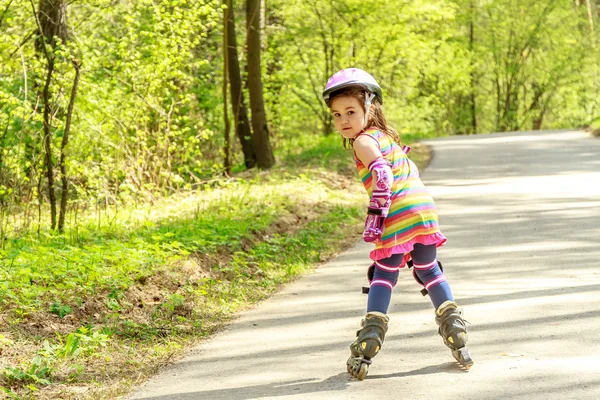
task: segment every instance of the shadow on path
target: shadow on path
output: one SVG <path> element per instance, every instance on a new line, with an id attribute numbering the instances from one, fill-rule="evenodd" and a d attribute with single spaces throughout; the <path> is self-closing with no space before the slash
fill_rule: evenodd
<path id="1" fill-rule="evenodd" d="M 218 399 L 243 400 L 283 396 L 308 394 L 322 392 L 329 392 L 342 391 L 346 389 L 348 385 L 354 384 L 362 384 L 357 380 L 349 377 L 347 373 L 343 372 L 323 380 L 318 378 L 287 381 L 271 384 L 241 387 L 226 389 L 200 391 L 162 396 L 145 397 L 142 399 L 153 400 L 170 400 L 179 399 L 183 400 L 192 399 Z M 369 381 L 374 380 L 394 378 L 404 378 L 421 375 L 426 375 L 442 373 L 462 374 L 466 371 L 458 370 L 455 362 L 448 362 L 404 372 L 400 372 L 392 374 L 375 374 L 369 375 Z"/>

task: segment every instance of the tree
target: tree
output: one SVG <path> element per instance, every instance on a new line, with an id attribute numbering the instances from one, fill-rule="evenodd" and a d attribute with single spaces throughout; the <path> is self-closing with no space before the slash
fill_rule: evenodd
<path id="1" fill-rule="evenodd" d="M 526 13 L 524 3 L 514 0 L 498 0 L 484 5 L 480 17 L 481 25 L 477 58 L 481 60 L 490 60 L 483 63 L 480 73 L 488 83 L 487 88 L 495 101 L 496 124 L 494 129 L 498 131 L 517 131 L 523 129 L 540 129 L 546 115 L 560 108 L 553 104 L 555 96 L 560 96 L 559 101 L 565 101 L 570 94 L 562 93 L 561 88 L 572 87 L 576 78 L 582 73 L 584 64 L 583 59 L 586 55 L 584 41 L 577 37 L 579 20 L 572 5 L 554 0 L 536 0 L 528 3 Z"/>
<path id="2" fill-rule="evenodd" d="M 238 162 L 257 163 L 258 137 L 267 145 L 277 139 L 278 155 L 283 156 L 310 142 L 314 136 L 331 132 L 328 111 L 320 95 L 328 77 L 337 70 L 354 66 L 369 71 L 383 87 L 386 116 L 407 141 L 426 135 L 496 131 L 500 129 L 562 128 L 585 125 L 600 116 L 600 59 L 599 0 L 529 0 L 437 0 L 392 1 L 360 0 L 261 0 L 268 8 L 249 14 L 249 44 L 259 33 L 261 48 L 235 43 L 234 16 L 229 14 L 227 33 L 229 118 L 232 124 L 232 150 L 242 144 Z M 201 185 L 223 170 L 223 92 L 219 91 L 223 75 L 223 52 L 214 50 L 224 45 L 222 0 L 123 1 L 97 0 L 90 2 L 47 0 L 20 0 L 0 0 L 0 206 L 5 215 L 23 215 L 18 222 L 28 228 L 39 216 L 54 213 L 60 226 L 59 207 L 103 207 L 141 201 Z M 70 130 L 65 127 L 75 74 L 73 59 L 82 60 L 81 77 Z M 246 10 L 252 2 L 227 0 L 238 19 L 238 32 L 246 41 Z M 264 104 L 258 112 L 255 100 L 252 104 L 255 121 L 250 121 L 248 89 L 255 95 L 255 76 L 259 76 Z M 245 88 L 247 53 L 251 75 Z M 263 14 L 264 32 L 253 16 Z M 250 122 L 257 123 L 259 134 L 252 132 Z M 48 82 L 48 66 L 55 71 Z"/>
<path id="3" fill-rule="evenodd" d="M 45 152 L 45 163 L 48 186 L 48 192 L 51 210 L 51 228 L 55 230 L 57 222 L 56 197 L 54 182 L 54 167 L 52 153 L 52 123 L 53 109 L 51 96 L 51 85 L 54 75 L 56 58 L 55 51 L 59 42 L 66 42 L 67 35 L 66 4 L 61 0 L 40 0 L 39 7 L 39 11 L 36 12 L 35 6 L 32 0 L 30 0 L 34 15 L 37 23 L 39 36 L 36 42 L 36 50 L 44 55 L 46 62 L 46 77 L 42 91 L 43 111 L 43 129 L 44 133 L 43 144 Z"/>
<path id="4" fill-rule="evenodd" d="M 60 150 L 60 159 L 59 163 L 61 174 L 61 181 L 62 185 L 61 196 L 60 211 L 58 223 L 58 229 L 61 234 L 64 230 L 68 196 L 69 196 L 69 183 L 67 175 L 66 158 L 66 148 L 69 142 L 72 117 L 74 105 L 80 78 L 80 69 L 81 65 L 79 60 L 73 58 L 72 63 L 75 70 L 75 74 L 74 81 L 72 85 L 70 97 L 67 110 L 65 125 Z"/>
<path id="5" fill-rule="evenodd" d="M 593 33 L 594 29 L 593 14 L 592 5 L 590 0 L 586 0 L 586 5 L 587 9 L 588 19 L 590 27 L 590 29 Z"/>
<path id="6" fill-rule="evenodd" d="M 242 82 L 237 47 L 234 11 L 232 0 L 226 0 L 228 13 L 226 34 L 227 40 L 227 53 L 231 99 L 234 117 L 234 124 L 236 133 L 241 145 L 246 168 L 253 168 L 256 164 L 256 156 L 254 146 L 252 139 L 250 126 L 242 86 Z"/>
<path id="7" fill-rule="evenodd" d="M 476 96 L 476 79 L 474 62 L 474 58 L 475 26 L 475 9 L 474 0 L 470 0 L 469 7 L 469 46 L 471 73 L 470 107 L 471 120 L 471 124 L 472 134 L 477 134 L 477 119 Z"/>
<path id="8" fill-rule="evenodd" d="M 322 100 L 323 83 L 335 72 L 336 54 L 336 20 L 333 14 L 335 12 L 333 2 L 330 0 L 325 7 L 315 1 L 308 2 L 310 9 L 318 23 L 311 27 L 318 38 L 318 42 L 321 49 L 320 55 L 324 63 L 323 76 L 315 75 L 311 70 L 310 63 L 304 53 L 305 49 L 297 40 L 293 40 L 299 57 L 303 64 L 307 67 L 311 83 L 314 103 L 319 105 L 319 109 L 316 109 L 309 98 L 304 97 L 297 89 L 292 91 L 301 100 L 311 107 L 320 117 L 323 135 L 328 135 L 332 132 L 333 122 L 331 114 L 328 108 Z M 354 63 L 355 51 L 355 43 L 353 38 L 352 43 L 352 64 Z M 324 11 L 328 11 L 326 16 Z"/>
<path id="9" fill-rule="evenodd" d="M 224 123 L 224 165 L 225 173 L 228 177 L 231 173 L 230 143 L 230 126 L 228 112 L 228 100 L 227 96 L 228 76 L 228 32 L 227 26 L 229 18 L 228 15 L 230 11 L 229 7 L 225 7 L 224 11 L 223 26 L 223 85 L 222 89 L 223 95 Z"/>
<path id="10" fill-rule="evenodd" d="M 247 24 L 247 45 L 248 59 L 247 63 L 248 75 L 248 86 L 250 97 L 251 116 L 253 133 L 253 140 L 256 147 L 256 154 L 257 166 L 262 169 L 267 169 L 273 166 L 275 163 L 273 152 L 270 142 L 263 97 L 261 65 L 260 13 L 260 0 L 247 0 L 246 4 Z"/>
<path id="11" fill-rule="evenodd" d="M 46 61 L 46 74 L 41 96 L 43 109 L 43 144 L 45 155 L 45 163 L 48 186 L 48 193 L 51 210 L 51 230 L 57 229 L 61 234 L 64 230 L 67 204 L 69 192 L 69 183 L 67 175 L 66 156 L 66 150 L 69 140 L 73 110 L 80 76 L 80 61 L 74 58 L 70 60 L 75 70 L 75 75 L 66 112 L 66 115 L 56 103 L 52 91 L 52 83 L 55 78 L 58 48 L 66 44 L 68 35 L 67 12 L 67 3 L 62 0 L 40 0 L 37 13 L 33 1 L 30 0 L 39 35 L 35 43 L 35 47 L 38 54 L 42 54 Z M 59 164 L 61 176 L 61 190 L 60 213 L 57 221 L 56 189 L 54 183 L 54 169 L 52 143 L 53 131 L 53 120 L 58 113 L 65 120 L 60 147 L 60 155 Z"/>

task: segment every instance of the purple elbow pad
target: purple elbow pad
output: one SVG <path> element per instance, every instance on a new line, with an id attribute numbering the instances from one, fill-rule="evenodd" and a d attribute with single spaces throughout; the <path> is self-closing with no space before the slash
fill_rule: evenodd
<path id="1" fill-rule="evenodd" d="M 375 185 L 374 186 L 369 206 L 363 234 L 363 238 L 365 242 L 374 242 L 382 239 L 383 228 L 384 221 L 388 214 L 391 203 L 391 186 L 393 182 L 393 173 L 388 163 L 382 158 L 378 158 L 369 165 L 369 169 L 373 175 Z"/>

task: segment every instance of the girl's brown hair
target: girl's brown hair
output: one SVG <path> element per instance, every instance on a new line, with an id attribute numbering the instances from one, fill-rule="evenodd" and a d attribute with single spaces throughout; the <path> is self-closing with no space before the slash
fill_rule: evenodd
<path id="1" fill-rule="evenodd" d="M 395 142 L 400 146 L 400 137 L 396 130 L 392 126 L 388 124 L 383 112 L 382 105 L 378 97 L 375 97 L 372 101 L 371 107 L 369 111 L 367 128 L 372 126 L 376 127 L 390 137 Z M 340 96 L 345 96 L 352 97 L 358 100 L 365 112 L 366 90 L 360 87 L 350 87 L 342 89 L 331 94 L 327 105 L 331 108 L 331 103 L 334 98 Z M 349 148 L 348 145 L 352 146 L 354 139 L 349 139 L 343 138 L 343 142 L 344 148 Z"/>

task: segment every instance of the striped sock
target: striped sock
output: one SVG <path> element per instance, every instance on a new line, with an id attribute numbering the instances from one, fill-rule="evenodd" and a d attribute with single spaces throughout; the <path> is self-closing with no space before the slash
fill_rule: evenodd
<path id="1" fill-rule="evenodd" d="M 413 267 L 415 272 L 429 293 L 430 298 L 436 310 L 444 301 L 454 301 L 450 287 L 436 260 L 432 262 L 424 265 L 413 264 Z"/>
<path id="2" fill-rule="evenodd" d="M 384 260 L 375 261 L 375 267 L 372 281 L 371 282 L 368 299 L 367 312 L 376 311 L 386 314 L 391 300 L 392 290 L 397 282 L 399 274 L 399 267 L 391 265 Z"/>

